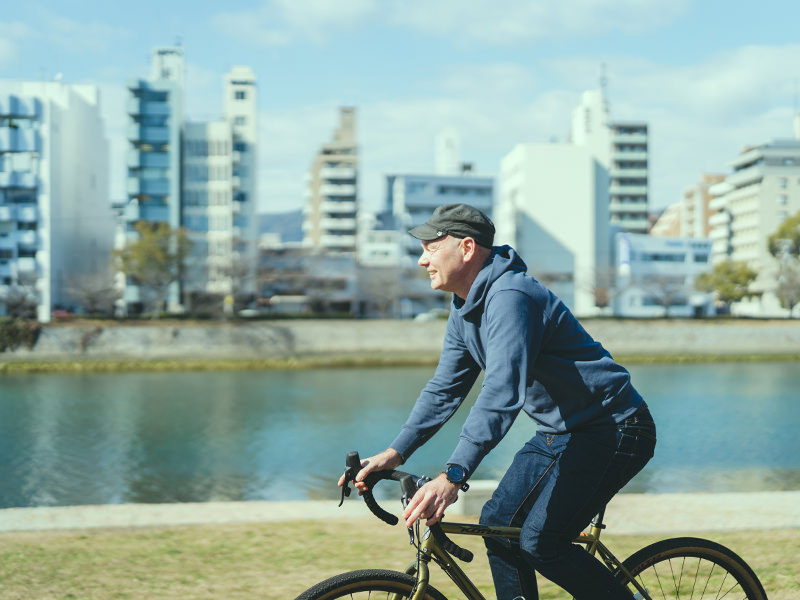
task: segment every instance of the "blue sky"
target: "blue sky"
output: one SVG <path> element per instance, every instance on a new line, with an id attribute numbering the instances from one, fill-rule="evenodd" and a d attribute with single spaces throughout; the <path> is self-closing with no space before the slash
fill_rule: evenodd
<path id="1" fill-rule="evenodd" d="M 61 75 L 63 83 L 89 83 L 101 86 L 104 116 L 112 149 L 111 192 L 114 200 L 124 197 L 125 81 L 132 77 L 147 77 L 152 48 L 181 42 L 187 64 L 186 116 L 199 120 L 220 118 L 223 75 L 234 65 L 249 65 L 258 77 L 260 117 L 260 210 L 274 212 L 302 207 L 305 175 L 320 144 L 329 140 L 337 124 L 339 105 L 356 106 L 361 167 L 360 193 L 365 206 L 376 209 L 383 201 L 385 173 L 433 171 L 434 136 L 448 126 L 460 135 L 462 160 L 474 163 L 479 175 L 497 175 L 501 158 L 518 143 L 566 140 L 571 114 L 584 90 L 596 89 L 604 63 L 612 120 L 646 120 L 650 125 L 652 206 L 659 209 L 678 200 L 683 189 L 705 172 L 729 172 L 728 162 L 745 146 L 790 137 L 800 91 L 800 3 L 795 0 L 693 0 L 268 0 L 103 2 L 94 0 L 8 2 L 0 15 L 0 78 L 35 80 Z"/>

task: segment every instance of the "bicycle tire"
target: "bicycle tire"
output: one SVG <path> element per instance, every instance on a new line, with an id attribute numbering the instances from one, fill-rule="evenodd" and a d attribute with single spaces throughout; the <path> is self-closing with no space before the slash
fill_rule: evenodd
<path id="1" fill-rule="evenodd" d="M 313 586 L 298 596 L 295 600 L 333 600 L 343 598 L 358 600 L 376 600 L 384 598 L 409 598 L 417 579 L 410 575 L 390 570 L 370 569 L 347 572 L 337 575 L 323 581 Z M 429 585 L 424 596 L 425 600 L 447 600 L 445 596 Z"/>
<path id="2" fill-rule="evenodd" d="M 757 576 L 745 561 L 730 549 L 715 542 L 699 538 L 682 537 L 658 541 L 632 554 L 622 563 L 646 590 L 653 600 L 707 600 L 724 598 L 728 600 L 767 600 L 766 594 Z M 625 584 L 626 576 L 618 569 L 615 576 Z M 627 580 L 628 589 L 635 594 L 638 590 Z"/>

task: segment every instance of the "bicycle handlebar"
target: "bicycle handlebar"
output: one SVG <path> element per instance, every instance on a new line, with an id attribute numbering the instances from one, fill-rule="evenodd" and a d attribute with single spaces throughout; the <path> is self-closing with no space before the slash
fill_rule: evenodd
<path id="1" fill-rule="evenodd" d="M 379 505 L 372 492 L 372 488 L 380 481 L 390 479 L 400 482 L 403 500 L 410 500 L 419 488 L 420 488 L 431 479 L 397 470 L 385 470 L 369 473 L 364 481 L 368 489 L 361 493 L 367 506 L 373 514 L 388 524 L 394 526 L 399 522 L 398 517 L 385 510 Z M 449 553 L 465 562 L 470 562 L 473 558 L 472 552 L 459 546 L 449 539 L 438 523 L 429 528 L 432 534 L 438 543 Z M 345 477 L 342 487 L 342 496 L 339 507 L 350 493 L 349 483 L 354 480 L 361 467 L 361 460 L 357 451 L 348 452 L 346 460 Z"/>

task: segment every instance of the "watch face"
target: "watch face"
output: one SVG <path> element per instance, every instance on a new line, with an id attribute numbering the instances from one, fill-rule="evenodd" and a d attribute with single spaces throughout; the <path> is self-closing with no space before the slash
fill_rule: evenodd
<path id="1" fill-rule="evenodd" d="M 466 478 L 466 472 L 464 468 L 460 465 L 452 464 L 448 466 L 446 472 L 446 476 L 448 480 L 454 483 L 459 483 L 463 482 Z"/>

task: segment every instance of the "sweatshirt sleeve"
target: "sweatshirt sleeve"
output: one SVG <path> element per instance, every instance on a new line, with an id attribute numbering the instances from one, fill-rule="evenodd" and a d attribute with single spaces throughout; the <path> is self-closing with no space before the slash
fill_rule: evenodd
<path id="1" fill-rule="evenodd" d="M 485 374 L 482 389 L 463 426 L 459 441 L 448 462 L 462 465 L 472 474 L 481 461 L 505 436 L 524 404 L 537 354 L 541 346 L 544 327 L 541 311 L 531 297 L 517 290 L 502 290 L 492 296 L 485 309 L 484 338 L 486 357 Z"/>
<path id="2" fill-rule="evenodd" d="M 403 460 L 407 460 L 413 452 L 431 438 L 453 415 L 465 399 L 480 372 L 480 368 L 469 353 L 451 315 L 447 327 L 441 356 L 433 377 L 423 389 L 402 429 L 390 446 L 402 456 Z"/>

